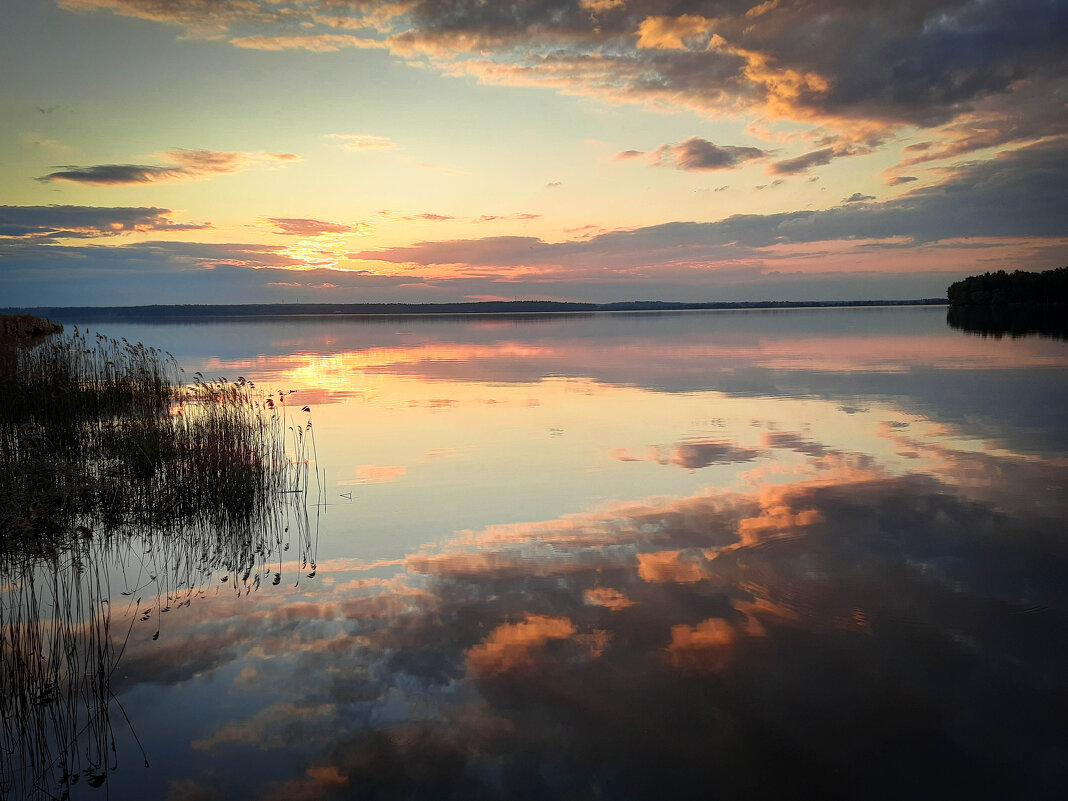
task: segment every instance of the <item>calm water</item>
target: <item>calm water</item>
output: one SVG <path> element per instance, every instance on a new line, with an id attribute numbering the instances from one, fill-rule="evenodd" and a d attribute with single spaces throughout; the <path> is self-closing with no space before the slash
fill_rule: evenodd
<path id="1" fill-rule="evenodd" d="M 1039 338 L 989 339 L 949 329 L 940 307 L 497 318 L 308 319 L 180 324 L 92 324 L 91 329 L 169 349 L 189 373 L 250 379 L 287 395 L 289 409 L 310 405 L 320 481 L 288 556 L 262 568 L 282 578 L 248 587 L 217 564 L 193 581 L 180 575 L 182 556 L 141 541 L 96 563 L 110 596 L 117 667 L 111 677 L 112 767 L 102 788 L 72 784 L 72 795 L 115 799 L 554 798 L 1063 798 L 1068 768 L 1068 343 Z M 182 580 L 195 590 L 176 606 Z"/>

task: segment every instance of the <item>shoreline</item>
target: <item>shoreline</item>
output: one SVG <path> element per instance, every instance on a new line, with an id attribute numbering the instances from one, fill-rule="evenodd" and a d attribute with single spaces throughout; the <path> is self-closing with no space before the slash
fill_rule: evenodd
<path id="1" fill-rule="evenodd" d="M 51 318 L 91 320 L 106 319 L 171 320 L 195 320 L 311 317 L 315 318 L 374 317 L 530 316 L 713 311 L 749 311 L 795 309 L 878 308 L 949 306 L 944 297 L 908 300 L 793 301 L 718 302 L 699 303 L 643 301 L 600 304 L 534 301 L 416 304 L 383 303 L 379 304 L 261 304 L 169 305 L 98 307 L 15 307 L 0 309 L 0 314 L 34 314 Z"/>

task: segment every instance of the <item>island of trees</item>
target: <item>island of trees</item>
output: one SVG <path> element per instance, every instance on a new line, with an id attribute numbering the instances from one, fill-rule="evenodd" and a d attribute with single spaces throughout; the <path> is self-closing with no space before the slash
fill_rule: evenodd
<path id="1" fill-rule="evenodd" d="M 969 277 L 950 285 L 946 290 L 950 305 L 947 317 L 948 324 L 956 328 L 986 336 L 1000 337 L 1007 334 L 1011 336 L 1041 335 L 1057 339 L 1068 339 L 1068 266 L 1042 272 L 1015 271 L 1010 273 L 1003 270 Z"/>
<path id="2" fill-rule="evenodd" d="M 1068 303 L 1068 266 L 1038 273 L 1017 270 L 1011 273 L 1001 270 L 968 277 L 947 287 L 947 296 L 952 306 L 1002 306 L 1018 304 L 1035 305 L 1062 304 Z"/>

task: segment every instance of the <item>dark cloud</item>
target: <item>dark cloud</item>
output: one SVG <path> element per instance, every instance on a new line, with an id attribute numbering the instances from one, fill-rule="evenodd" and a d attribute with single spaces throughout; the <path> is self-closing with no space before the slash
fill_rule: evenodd
<path id="1" fill-rule="evenodd" d="M 380 47 L 452 74 L 469 73 L 488 83 L 543 85 L 567 92 L 602 95 L 612 99 L 690 108 L 709 115 L 747 108 L 804 122 L 825 122 L 846 132 L 854 121 L 889 126 L 946 124 L 997 97 L 1012 97 L 1044 82 L 1063 87 L 1068 47 L 1068 11 L 1063 3 L 1046 0 L 991 0 L 977 4 L 946 0 L 874 5 L 853 0 L 783 0 L 773 3 L 649 0 L 620 3 L 573 0 L 522 4 L 477 3 L 466 0 L 422 0 L 401 4 L 381 0 L 341 3 L 330 0 L 287 7 L 263 0 L 65 0 L 69 9 L 96 9 L 181 25 L 194 35 L 245 34 L 232 39 L 240 46 L 334 50 L 341 46 Z M 1062 127 L 1048 106 L 1027 111 L 1017 122 L 1048 135 Z M 338 27 L 358 32 L 340 36 Z M 299 24 L 307 33 L 291 35 Z"/>
<path id="2" fill-rule="evenodd" d="M 838 151 L 834 148 L 824 148 L 819 150 L 809 152 L 803 155 L 775 162 L 769 166 L 769 170 L 772 174 L 787 175 L 802 173 L 813 167 L 829 164 L 832 160 L 840 156 L 851 155 L 851 153 Z"/>
<path id="3" fill-rule="evenodd" d="M 866 195 L 859 192 L 855 192 L 850 196 L 843 199 L 842 203 L 853 203 L 870 201 L 875 199 L 875 197 L 871 195 Z"/>
<path id="4" fill-rule="evenodd" d="M 300 160 L 295 154 L 281 153 L 262 154 L 176 149 L 165 153 L 173 165 L 149 165 L 109 164 L 84 167 L 68 166 L 36 179 L 42 182 L 61 180 L 93 185 L 116 185 L 194 179 L 240 171 L 255 162 Z"/>
<path id="5" fill-rule="evenodd" d="M 694 137 L 677 144 L 661 145 L 652 155 L 658 164 L 688 171 L 701 171 L 730 169 L 740 167 L 743 163 L 768 156 L 770 152 L 755 147 L 721 146 L 698 137 Z"/>
<path id="6" fill-rule="evenodd" d="M 43 182 L 62 180 L 97 185 L 143 183 L 186 177 L 181 168 L 143 165 L 124 165 L 112 164 L 86 167 L 65 167 L 37 179 Z"/>
<path id="7" fill-rule="evenodd" d="M 278 233 L 289 235 L 308 236 L 315 236 L 323 234 L 332 234 L 351 233 L 359 230 L 360 225 L 348 225 L 305 218 L 286 218 L 272 217 L 267 219 L 275 225 Z"/>
<path id="8" fill-rule="evenodd" d="M 217 303 L 275 302 L 296 298 L 303 300 L 338 300 L 335 296 L 323 298 L 318 291 L 350 290 L 349 300 L 396 300 L 399 288 L 420 281 L 411 275 L 374 275 L 365 270 L 338 271 L 329 268 L 337 258 L 324 253 L 318 265 L 316 253 L 292 256 L 285 246 L 254 243 L 215 243 L 152 241 L 116 246 L 94 245 L 76 246 L 6 241 L 0 238 L 0 295 L 10 305 L 83 305 L 88 297 L 105 297 L 113 305 L 204 303 L 206 297 Z M 431 286 L 419 299 L 430 301 L 441 297 Z"/>
<path id="9" fill-rule="evenodd" d="M 1062 104 L 1066 89 L 1061 80 L 1050 77 L 1023 82 L 1009 94 L 996 94 L 982 98 L 970 104 L 970 108 L 936 130 L 938 141 L 927 141 L 904 148 L 906 157 L 896 168 L 900 169 L 936 160 L 954 159 L 976 151 L 1014 144 L 1030 144 L 1052 135 L 1062 135 L 1065 129 Z"/>
<path id="10" fill-rule="evenodd" d="M 777 431 L 765 433 L 762 437 L 762 444 L 767 447 L 785 449 L 816 457 L 822 457 L 833 451 L 821 443 L 807 438 L 796 432 Z"/>
<path id="11" fill-rule="evenodd" d="M 167 217 L 171 210 L 155 207 L 104 207 L 51 205 L 47 206 L 0 206 L 0 243 L 4 238 L 31 240 L 109 236 L 135 232 L 209 229 L 209 224 L 175 224 Z"/>
<path id="12" fill-rule="evenodd" d="M 914 176 L 895 176 L 887 180 L 888 185 L 894 186 L 901 185 L 917 181 L 919 179 Z"/>
<path id="13" fill-rule="evenodd" d="M 693 441 L 678 443 L 670 455 L 662 455 L 656 460 L 663 464 L 671 464 L 690 469 L 698 469 L 714 464 L 724 464 L 750 461 L 761 455 L 760 451 L 741 447 L 735 443 L 727 441 L 712 440 L 708 441 Z"/>

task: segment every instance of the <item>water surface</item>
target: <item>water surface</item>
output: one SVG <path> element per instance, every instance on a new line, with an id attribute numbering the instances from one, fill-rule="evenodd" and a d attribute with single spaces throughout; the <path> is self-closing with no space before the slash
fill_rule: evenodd
<path id="1" fill-rule="evenodd" d="M 125 647 L 109 682 L 123 713 L 112 712 L 115 762 L 105 781 L 109 799 L 290 798 L 782 798 L 1059 798 L 1068 777 L 1068 547 L 1068 342 L 1037 338 L 988 338 L 948 328 L 940 307 L 507 317 L 290 319 L 91 326 L 171 351 L 190 375 L 245 377 L 284 396 L 289 408 L 311 407 L 319 481 L 294 549 L 263 569 L 282 578 L 247 592 L 218 565 L 200 577 L 190 603 L 143 620 L 142 609 L 173 593 L 182 554 L 103 555 L 115 642 Z M 106 791 L 72 784 L 75 797 Z"/>

